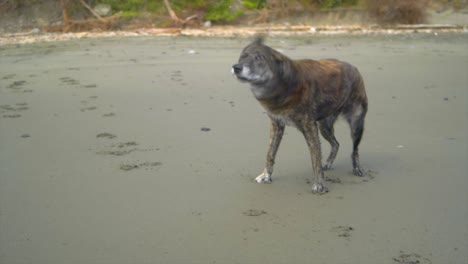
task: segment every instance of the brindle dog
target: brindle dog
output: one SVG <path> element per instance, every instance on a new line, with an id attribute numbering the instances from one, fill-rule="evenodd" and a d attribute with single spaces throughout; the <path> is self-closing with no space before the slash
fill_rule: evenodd
<path id="1" fill-rule="evenodd" d="M 263 44 L 263 37 L 257 36 L 253 42 L 243 49 L 237 64 L 232 66 L 233 72 L 239 80 L 250 83 L 252 92 L 256 98 L 265 109 L 271 120 L 270 135 L 270 144 L 267 154 L 265 170 L 255 179 L 260 183 L 270 183 L 276 154 L 286 125 L 294 126 L 304 135 L 310 152 L 313 170 L 315 177 L 312 189 L 313 193 L 324 193 L 329 191 L 324 184 L 323 170 L 331 169 L 339 148 L 339 144 L 334 135 L 333 125 L 340 114 L 344 116 L 350 126 L 353 143 L 353 151 L 351 156 L 354 174 L 360 176 L 365 174 L 359 163 L 358 146 L 362 137 L 364 126 L 364 121 L 368 105 L 363 79 L 357 68 L 347 63 L 333 59 L 315 60 L 292 60 L 271 48 Z M 325 165 L 322 167 L 319 137 L 318 130 L 331 145 L 331 152 Z"/>

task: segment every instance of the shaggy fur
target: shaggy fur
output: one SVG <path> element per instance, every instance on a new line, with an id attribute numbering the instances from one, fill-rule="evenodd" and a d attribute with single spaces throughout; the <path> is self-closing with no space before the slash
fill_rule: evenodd
<path id="1" fill-rule="evenodd" d="M 270 183 L 276 154 L 282 138 L 286 125 L 294 126 L 304 134 L 310 153 L 313 171 L 315 176 L 312 190 L 315 194 L 329 192 L 324 183 L 323 169 L 331 169 L 338 150 L 339 144 L 334 135 L 333 125 L 340 114 L 344 116 L 350 125 L 353 142 L 353 151 L 351 156 L 354 174 L 360 176 L 365 174 L 359 163 L 358 146 L 361 140 L 364 128 L 364 121 L 368 105 L 362 76 L 355 67 L 347 63 L 333 59 L 319 60 L 293 60 L 263 44 L 263 37 L 257 37 L 254 41 L 243 49 L 237 64 L 233 65 L 232 70 L 240 81 L 250 83 L 253 94 L 264 108 L 271 120 L 270 135 L 270 142 L 264 171 L 255 180 L 260 183 Z M 331 152 L 324 167 L 321 161 L 321 153 L 318 130 L 331 145 Z"/>

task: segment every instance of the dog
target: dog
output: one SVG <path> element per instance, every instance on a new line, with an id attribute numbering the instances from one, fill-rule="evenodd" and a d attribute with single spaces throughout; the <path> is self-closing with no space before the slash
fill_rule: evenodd
<path id="1" fill-rule="evenodd" d="M 249 83 L 252 93 L 263 107 L 271 121 L 269 147 L 267 153 L 265 168 L 255 181 L 259 183 L 271 183 L 275 159 L 286 125 L 292 126 L 298 129 L 304 136 L 309 149 L 314 176 L 312 192 L 319 194 L 326 193 L 329 189 L 325 186 L 323 171 L 331 169 L 340 145 L 334 135 L 334 123 L 341 114 L 350 125 L 353 147 L 351 158 L 353 167 L 353 173 L 358 176 L 363 176 L 366 172 L 360 167 L 358 149 L 364 130 L 364 122 L 368 107 L 368 102 L 365 90 L 363 78 L 357 68 L 348 63 L 334 59 L 312 60 L 313 59 L 293 60 L 264 44 L 264 36 L 256 36 L 254 40 L 242 50 L 238 62 L 232 66 L 232 71 L 240 81 Z M 325 164 L 322 167 L 322 161 L 319 137 L 319 132 L 331 144 L 331 151 Z"/>

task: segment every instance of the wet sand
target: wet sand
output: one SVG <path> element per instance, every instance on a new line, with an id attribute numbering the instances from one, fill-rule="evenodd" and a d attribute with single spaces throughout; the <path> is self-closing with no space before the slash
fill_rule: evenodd
<path id="1" fill-rule="evenodd" d="M 310 192 L 311 165 L 304 139 L 296 130 L 288 128 L 279 151 L 272 184 L 256 184 L 253 179 L 262 171 L 268 140 L 268 120 L 248 88 L 230 75 L 230 68 L 248 40 L 243 38 L 148 37 L 91 39 L 0 47 L 0 263 L 297 263 L 454 263 L 465 263 L 468 258 L 468 119 L 468 34 L 417 34 L 385 36 L 271 37 L 266 42 L 293 58 L 340 58 L 357 66 L 365 78 L 370 105 L 360 154 L 363 167 L 371 171 L 365 178 L 351 175 L 349 130 L 343 121 L 334 127 L 341 146 L 333 171 L 326 172 L 330 193 L 316 196 Z M 323 140 L 323 156 L 328 155 L 329 147 Z"/>

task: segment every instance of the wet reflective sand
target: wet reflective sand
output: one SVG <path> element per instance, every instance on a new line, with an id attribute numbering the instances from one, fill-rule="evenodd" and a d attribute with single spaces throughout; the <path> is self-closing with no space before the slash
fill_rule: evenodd
<path id="1" fill-rule="evenodd" d="M 273 37 L 266 42 L 293 58 L 338 58 L 357 65 L 365 79 L 369 100 L 369 111 L 360 151 L 362 166 L 371 171 L 367 177 L 356 177 L 351 174 L 349 129 L 344 122 L 337 121 L 335 131 L 341 145 L 334 170 L 326 172 L 330 193 L 319 196 L 310 192 L 311 165 L 304 139 L 296 130 L 288 128 L 279 151 L 272 184 L 256 184 L 253 179 L 262 171 L 268 142 L 268 119 L 245 85 L 229 74 L 248 38 L 226 38 L 148 37 L 94 39 L 0 47 L 0 263 L 328 263 L 465 263 L 468 258 L 468 176 L 468 74 L 467 34 L 415 35 L 385 36 Z M 323 156 L 328 155 L 329 145 L 322 139 Z"/>

